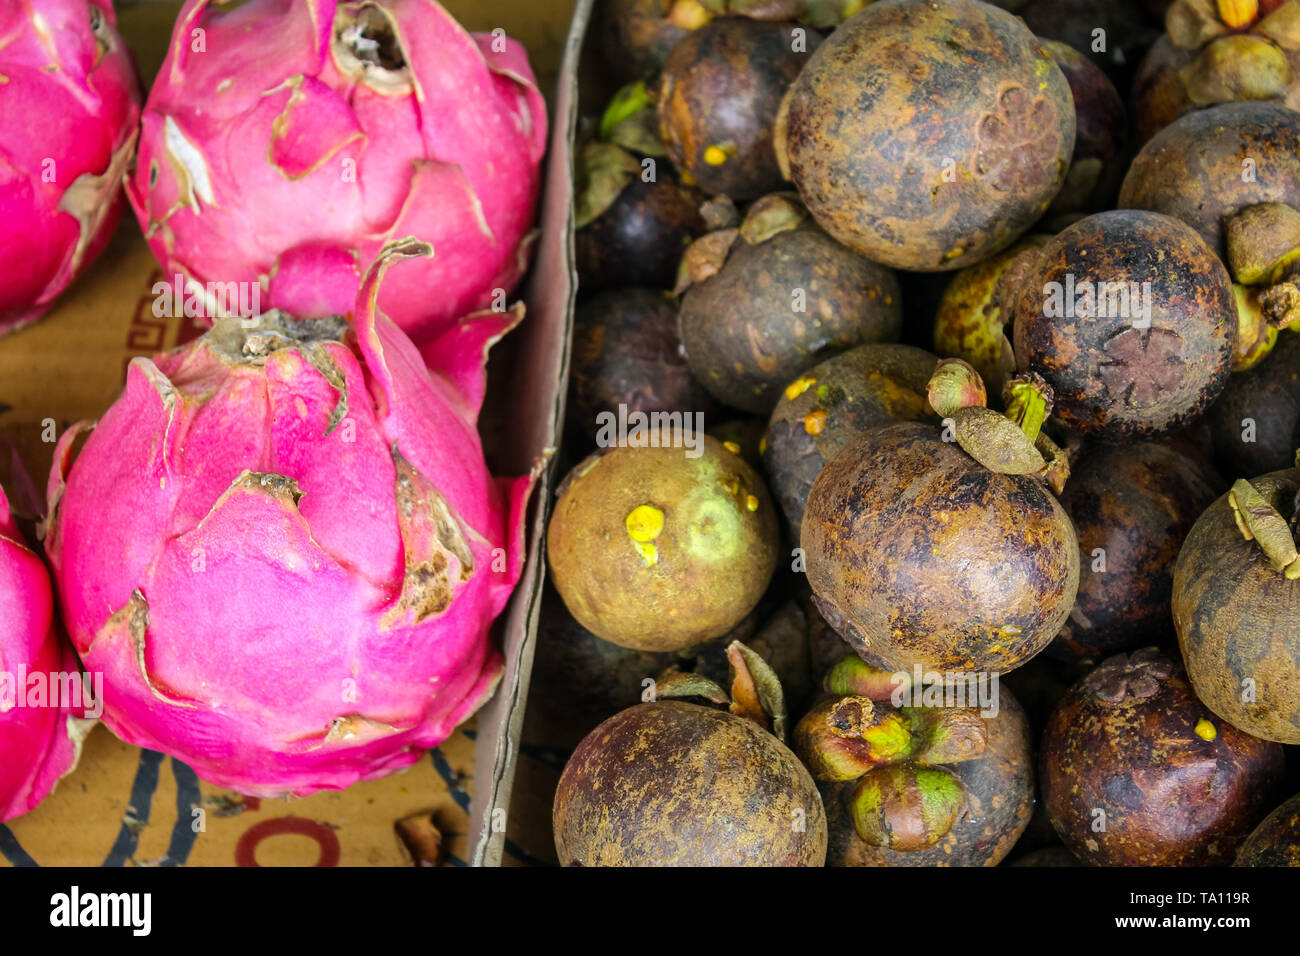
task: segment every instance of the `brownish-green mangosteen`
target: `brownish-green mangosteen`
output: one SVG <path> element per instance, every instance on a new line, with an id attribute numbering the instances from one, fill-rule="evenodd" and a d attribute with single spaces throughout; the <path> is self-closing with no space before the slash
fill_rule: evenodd
<path id="1" fill-rule="evenodd" d="M 772 194 L 753 204 L 738 229 L 723 229 L 697 239 L 684 256 L 677 291 L 681 293 L 680 330 L 687 359 L 698 380 L 721 402 L 750 413 L 769 415 L 784 388 L 800 373 L 831 356 L 858 345 L 898 339 L 902 323 L 901 294 L 893 272 L 862 257 L 832 239 L 809 219 L 803 206 L 791 194 Z"/>
<path id="2" fill-rule="evenodd" d="M 1015 358 L 1011 340 L 1012 318 L 1021 285 L 1038 260 L 1037 251 L 1052 238 L 1046 235 L 1031 235 L 981 263 L 959 271 L 945 290 L 935 313 L 934 348 L 938 355 L 963 359 L 974 367 L 994 396 L 999 396 L 1006 381 L 1015 375 Z"/>
<path id="3" fill-rule="evenodd" d="M 1300 14 L 1292 2 L 1241 0 L 1216 4 L 1213 0 L 1179 0 L 1171 5 L 1166 18 L 1167 31 L 1144 58 L 1133 87 L 1139 140 L 1143 143 L 1186 112 L 1229 102 L 1274 100 L 1292 109 L 1300 108 Z"/>
<path id="4" fill-rule="evenodd" d="M 909 673 L 890 674 L 851 656 L 842 659 L 824 678 L 825 695 L 795 727 L 793 747 L 822 788 L 829 829 L 827 864 L 839 866 L 994 866 L 1005 857 L 1029 822 L 1034 800 L 1028 727 L 1021 707 L 994 677 L 957 686 L 918 682 Z"/>
<path id="5" fill-rule="evenodd" d="M 1259 738 L 1300 745 L 1300 564 L 1295 537 L 1300 470 L 1293 468 L 1248 480 L 1240 479 L 1202 514 L 1186 538 L 1174 569 L 1172 609 L 1184 660 L 1197 695 L 1218 717 Z"/>
<path id="6" fill-rule="evenodd" d="M 1174 637 L 1169 610 L 1174 565 L 1185 536 L 1207 506 L 1218 496 L 1218 477 L 1165 443 L 1139 442 L 1114 445 L 1095 445 L 1074 466 L 1061 500 L 1076 530 L 1082 557 L 1077 598 L 1065 626 L 1050 647 L 1053 655 L 1097 662 L 1121 649 Z"/>
<path id="7" fill-rule="evenodd" d="M 1215 461 L 1224 474 L 1233 478 L 1261 474 L 1287 468 L 1293 463 L 1295 449 L 1300 446 L 1300 336 L 1293 332 L 1282 332 L 1271 354 L 1257 367 L 1231 375 L 1223 393 L 1206 415 L 1212 436 Z"/>
<path id="8" fill-rule="evenodd" d="M 1187 113 L 1151 139 L 1136 156 L 1120 189 L 1119 207 L 1129 209 L 1144 209 L 1171 215 L 1191 225 L 1219 256 L 1227 260 L 1226 226 L 1235 214 L 1250 205 L 1273 202 L 1300 207 L 1300 114 L 1274 102 L 1236 102 Z"/>
<path id="9" fill-rule="evenodd" d="M 561 775 L 553 807 L 553 829 L 560 863 L 569 866 L 821 866 L 825 862 L 827 839 L 826 817 L 818 790 L 806 769 L 784 743 L 785 706 L 779 682 L 759 655 L 737 643 L 727 649 L 733 672 L 730 696 L 701 675 L 671 673 L 656 685 L 656 700 L 623 711 L 598 726 L 578 745 Z"/>
<path id="10" fill-rule="evenodd" d="M 820 46 L 790 90 L 777 123 L 777 156 L 819 224 L 831 235 L 864 256 L 893 267 L 919 271 L 952 270 L 975 264 L 1009 245 L 1042 215 L 1064 182 L 1075 140 L 1074 106 L 1068 82 L 1051 57 L 1018 17 L 976 0 L 905 0 L 873 4 L 844 23 Z"/>
<path id="11" fill-rule="evenodd" d="M 601 449 L 576 466 L 560 483 L 549 528 L 547 550 L 552 579 L 566 606 L 582 626 L 612 643 L 639 650 L 676 651 L 726 634 L 754 608 L 765 591 L 776 565 L 779 539 L 776 511 L 760 478 L 746 463 L 711 436 L 690 432 L 675 446 L 673 434 L 648 430 L 629 436 L 627 445 Z"/>
<path id="12" fill-rule="evenodd" d="M 1260 823 L 1239 849 L 1234 866 L 1300 867 L 1300 795 L 1296 795 L 1282 804 Z"/>
<path id="13" fill-rule="evenodd" d="M 655 101 L 642 82 L 620 89 L 602 116 L 597 127 L 579 147 L 575 161 L 575 257 L 583 290 L 644 285 L 667 289 L 673 286 L 682 253 L 691 240 L 707 228 L 699 210 L 706 197 L 699 191 L 678 181 L 659 138 Z"/>
<path id="14" fill-rule="evenodd" d="M 852 438 L 869 429 L 901 421 L 934 417 L 926 398 L 927 385 L 939 360 L 934 354 L 902 344 L 873 344 L 857 347 L 810 368 L 786 387 L 772 414 L 763 443 L 764 470 L 773 493 L 785 514 L 793 540 L 797 541 L 808 493 L 825 464 Z"/>
<path id="15" fill-rule="evenodd" d="M 1065 182 L 1049 208 L 1050 214 L 1097 210 L 1111 207 L 1126 169 L 1127 120 L 1122 99 L 1104 72 L 1092 60 L 1068 44 L 1049 40 L 1043 44 L 1069 82 L 1077 117 L 1074 149 Z"/>
<path id="16" fill-rule="evenodd" d="M 1094 214 L 1068 227 L 1042 248 L 1037 264 L 1021 285 L 1014 316 L 1014 347 L 1018 368 L 1042 375 L 1055 391 L 1055 418 L 1066 427 L 1111 440 L 1158 437 L 1172 433 L 1198 418 L 1223 390 L 1231 368 L 1237 335 L 1237 306 L 1228 272 L 1207 244 L 1185 222 L 1157 213 L 1124 209 Z"/>
<path id="17" fill-rule="evenodd" d="M 1008 672 L 1040 651 L 1057 635 L 1073 604 L 1079 576 L 1079 551 L 1074 529 L 1048 484 L 1060 491 L 1069 465 L 1040 428 L 1050 406 L 1050 389 L 1029 379 L 1012 384 L 1007 416 L 983 407 L 980 380 L 965 363 L 946 359 L 932 378 L 928 402 L 946 420 L 942 428 L 910 421 L 874 429 L 850 441 L 824 468 L 810 491 L 802 524 L 801 546 L 815 606 L 865 661 L 892 670 Z"/>
<path id="18" fill-rule="evenodd" d="M 1108 866 L 1165 866 L 1222 865 L 1231 862 L 1238 847 L 1273 803 L 1283 768 L 1283 747 L 1248 735 L 1216 717 L 1197 699 L 1181 668 L 1155 647 L 1112 656 L 1070 690 L 1049 719 L 1039 751 L 1043 796 L 1053 824 L 1065 845 L 1085 864 Z"/>
<path id="19" fill-rule="evenodd" d="M 767 22 L 744 18 L 718 18 L 687 36 L 672 49 L 660 76 L 659 111 L 661 134 L 670 158 L 685 178 L 709 194 L 724 194 L 735 200 L 752 200 L 780 187 L 783 178 L 773 148 L 773 128 L 783 96 L 822 39 L 816 31 L 791 22 Z"/>
<path id="20" fill-rule="evenodd" d="M 678 310 L 664 292 L 644 287 L 604 291 L 583 299 L 575 311 L 567 419 L 570 446 L 580 454 L 591 448 L 610 421 L 617 427 L 621 405 L 629 428 L 640 421 L 636 416 L 658 412 L 675 413 L 694 428 L 697 412 L 711 419 L 715 406 L 710 394 L 693 377 L 683 355 L 678 330 Z"/>
<path id="21" fill-rule="evenodd" d="M 730 452 L 741 456 L 756 472 L 762 469 L 762 458 L 761 447 L 767 424 L 762 418 L 755 416 L 748 416 L 729 419 L 708 427 L 706 432 L 721 441 Z"/>

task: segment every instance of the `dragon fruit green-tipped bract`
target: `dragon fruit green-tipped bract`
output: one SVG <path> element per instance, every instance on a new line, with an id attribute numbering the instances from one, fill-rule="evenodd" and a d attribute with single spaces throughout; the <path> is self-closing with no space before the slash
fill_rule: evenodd
<path id="1" fill-rule="evenodd" d="M 0 5 L 0 335 L 37 320 L 55 299 L 94 259 L 109 241 L 124 208 L 120 186 L 135 147 L 139 114 L 139 94 L 129 55 L 116 29 L 110 0 L 8 0 Z"/>
<path id="2" fill-rule="evenodd" d="M 53 603 L 48 574 L 41 559 L 27 547 L 12 518 L 7 498 L 0 490 L 0 822 L 22 814 L 36 806 L 75 765 L 83 737 L 93 722 L 82 719 L 83 708 L 58 692 L 81 671 L 71 647 L 53 631 Z"/>
<path id="3" fill-rule="evenodd" d="M 469 34 L 435 0 L 249 0 L 241 5 L 188 0 L 177 21 L 168 54 L 144 110 L 139 159 L 126 190 L 151 247 L 170 276 L 178 272 L 206 288 L 209 283 L 261 282 L 271 305 L 301 317 L 348 313 L 363 270 L 387 242 L 411 236 L 434 245 L 437 257 L 389 277 L 379 306 L 422 347 L 466 313 L 486 307 L 516 283 L 526 267 L 546 131 L 545 107 L 522 46 L 501 33 Z M 219 313 L 220 303 L 208 302 L 209 314 Z"/>
<path id="4" fill-rule="evenodd" d="M 225 316 L 199 340 L 163 355 L 132 360 L 124 393 L 94 428 L 74 462 L 71 450 L 85 423 L 63 434 L 50 478 L 46 546 L 68 630 L 89 671 L 104 673 L 104 723 L 126 741 L 180 757 L 210 782 L 254 796 L 301 795 L 380 776 L 416 762 L 422 750 L 440 743 L 492 693 L 502 668 L 488 631 L 519 578 L 523 554 L 523 513 L 532 478 L 503 482 L 489 477 L 475 425 L 482 396 L 486 348 L 523 314 L 490 312 L 466 318 L 438 344 L 445 368 L 427 371 L 410 340 L 375 308 L 386 264 L 432 250 L 408 240 L 387 247 L 363 279 L 352 326 L 340 317 L 299 320 L 274 311 L 253 322 Z"/>

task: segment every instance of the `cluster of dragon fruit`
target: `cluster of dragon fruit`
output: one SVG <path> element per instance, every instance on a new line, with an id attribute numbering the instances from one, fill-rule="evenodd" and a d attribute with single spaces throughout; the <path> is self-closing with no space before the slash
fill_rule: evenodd
<path id="1" fill-rule="evenodd" d="M 173 351 L 131 362 L 122 394 L 100 418 L 64 429 L 57 444 L 43 520 L 26 536 L 0 492 L 0 820 L 29 812 L 73 766 L 94 718 L 127 742 L 177 756 L 208 781 L 253 796 L 303 795 L 385 775 L 415 763 L 491 696 L 504 666 L 491 632 L 522 571 L 524 511 L 533 479 L 492 476 L 477 431 L 488 347 L 523 319 L 523 307 L 505 305 L 529 264 L 548 118 L 524 48 L 501 32 L 471 34 L 434 0 L 251 0 L 241 4 L 188 0 L 179 14 L 164 63 L 146 96 L 109 0 L 3 0 L 0 24 L 0 333 L 38 320 L 110 243 L 128 203 L 161 267 L 200 299 L 204 336 Z M 89 691 L 76 706 L 29 706 L 30 675 L 75 675 Z M 210 290 L 252 287 L 261 307 L 250 316 Z"/>

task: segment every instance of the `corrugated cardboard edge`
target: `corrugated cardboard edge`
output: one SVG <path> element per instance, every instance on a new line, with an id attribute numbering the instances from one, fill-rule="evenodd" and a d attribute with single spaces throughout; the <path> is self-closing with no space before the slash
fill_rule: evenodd
<path id="1" fill-rule="evenodd" d="M 545 352 L 528 363 L 528 378 L 514 383 L 523 395 L 554 395 L 548 411 L 544 401 L 537 404 L 538 415 L 550 414 L 544 425 L 546 449 L 556 448 L 562 427 L 569 369 L 569 354 L 577 280 L 574 260 L 573 173 L 572 153 L 577 121 L 577 76 L 579 56 L 594 0 L 579 0 L 570 26 L 556 93 L 538 248 L 525 299 L 535 311 L 525 322 L 540 334 L 529 336 Z M 545 569 L 543 541 L 550 505 L 551 473 L 556 464 L 553 456 L 532 498 L 528 531 L 528 557 L 516 592 L 508 608 L 504 645 L 505 667 L 501 684 L 491 701 L 479 712 L 474 793 L 470 808 L 471 833 L 474 837 L 471 866 L 500 866 L 505 842 L 504 816 L 509 807 L 528 692 Z M 563 308 L 559 317 L 541 310 Z M 562 336 L 544 333 L 562 327 Z M 502 821 L 494 829 L 494 817 Z"/>

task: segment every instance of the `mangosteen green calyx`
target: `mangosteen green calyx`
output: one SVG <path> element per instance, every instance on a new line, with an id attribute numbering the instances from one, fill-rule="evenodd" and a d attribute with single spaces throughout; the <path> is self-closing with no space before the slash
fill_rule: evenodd
<path id="1" fill-rule="evenodd" d="M 730 17 L 717 19 L 684 37 L 672 50 L 660 75 L 658 105 L 661 134 L 671 159 L 686 180 L 710 194 L 724 194 L 737 201 L 755 199 L 779 187 L 783 178 L 773 150 L 773 128 L 782 98 L 822 39 L 816 31 L 790 22 L 769 22 Z"/>
<path id="2" fill-rule="evenodd" d="M 1282 804 L 1260 823 L 1240 848 L 1234 866 L 1300 867 L 1300 795 L 1296 795 Z"/>
<path id="3" fill-rule="evenodd" d="M 1181 668 L 1154 647 L 1112 656 L 1068 691 L 1048 720 L 1040 747 L 1042 793 L 1052 824 L 1068 848 L 1084 862 L 1093 865 L 1169 866 L 1220 865 L 1230 862 L 1237 848 L 1271 805 L 1282 775 L 1283 747 L 1254 737 L 1213 715 L 1198 699 Z"/>
<path id="4" fill-rule="evenodd" d="M 1166 14 L 1167 31 L 1143 61 L 1133 88 L 1139 137 L 1144 141 L 1188 111 L 1235 101 L 1275 100 L 1292 109 L 1300 108 L 1300 15 L 1294 2 L 1239 0 L 1176 0 Z"/>
<path id="5" fill-rule="evenodd" d="M 680 256 L 691 240 L 706 229 L 699 209 L 705 198 L 699 191 L 680 182 L 674 174 L 659 136 L 654 99 L 641 82 L 621 89 L 606 110 L 594 135 L 579 147 L 576 158 L 575 215 L 575 257 L 584 289 L 645 285 L 668 289 L 673 285 Z"/>
<path id="6" fill-rule="evenodd" d="M 1010 384 L 1007 416 L 982 406 L 978 377 L 963 363 L 948 359 L 932 378 L 928 402 L 946 420 L 942 428 L 905 422 L 871 430 L 848 443 L 825 467 L 810 490 L 802 524 L 801 543 L 815 606 L 863 659 L 890 670 L 1010 671 L 1043 649 L 1057 635 L 1073 604 L 1079 577 L 1079 549 L 1074 529 L 1048 484 L 1061 488 L 1069 469 L 1064 455 L 1040 430 L 1050 406 L 1050 388 L 1029 378 Z"/>
<path id="7" fill-rule="evenodd" d="M 715 408 L 712 397 L 693 377 L 683 355 L 678 330 L 677 308 L 664 292 L 646 287 L 603 291 L 582 300 L 575 311 L 567 418 L 569 446 L 584 455 L 593 445 L 605 422 L 616 421 L 620 414 L 629 417 L 637 413 L 674 412 L 693 422 L 697 412 L 710 419 Z"/>
<path id="8" fill-rule="evenodd" d="M 828 829 L 820 795 L 807 770 L 779 738 L 785 718 L 781 686 L 760 656 L 737 642 L 727 650 L 733 672 L 731 698 L 715 684 L 696 674 L 670 673 L 655 685 L 655 700 L 623 711 L 598 726 L 578 745 L 561 775 L 553 807 L 553 826 L 559 860 L 565 866 L 822 866 L 825 861 Z"/>
<path id="9" fill-rule="evenodd" d="M 1051 239 L 1046 235 L 1031 235 L 977 265 L 967 267 L 956 274 L 945 290 L 936 311 L 933 348 L 940 355 L 963 359 L 974 367 L 994 396 L 999 395 L 1006 381 L 1016 374 L 1015 356 L 1010 337 L 1015 304 L 1023 282 L 1038 260 L 1037 250 Z"/>
<path id="10" fill-rule="evenodd" d="M 1070 87 L 1076 114 L 1076 133 L 1074 149 L 1064 184 L 1052 202 L 1049 213 L 1056 214 L 1110 208 L 1126 169 L 1127 121 L 1122 99 L 1104 72 L 1086 56 L 1064 42 L 1048 41 L 1043 45 L 1065 76 Z"/>
<path id="11" fill-rule="evenodd" d="M 1123 444 L 1092 446 L 1074 466 L 1061 501 L 1075 528 L 1081 552 L 1081 568 L 1077 599 L 1061 632 L 1049 649 L 1053 655 L 1068 660 L 1099 661 L 1118 650 L 1173 636 L 1169 610 L 1174 566 L 1184 539 L 1202 512 L 1217 497 L 1219 479 L 1206 467 L 1165 442 L 1136 442 Z"/>
<path id="12" fill-rule="evenodd" d="M 1257 475 L 1288 468 L 1300 443 L 1300 335 L 1288 332 L 1280 335 L 1274 348 L 1257 367 L 1231 375 L 1223 393 L 1206 415 L 1218 468 L 1226 475 Z"/>
<path id="13" fill-rule="evenodd" d="M 682 295 L 680 313 L 681 336 L 688 361 L 697 378 L 719 400 L 743 411 L 768 415 L 784 388 L 804 370 L 838 353 L 861 344 L 898 339 L 902 325 L 901 298 L 895 274 L 837 243 L 808 218 L 804 207 L 791 194 L 772 194 L 752 204 L 739 227 L 714 231 L 695 241 L 683 258 L 677 290 Z"/>
<path id="14" fill-rule="evenodd" d="M 771 489 L 785 514 L 793 540 L 797 540 L 809 490 L 827 461 L 851 439 L 870 429 L 901 421 L 934 418 L 926 397 L 928 383 L 939 360 L 934 354 L 900 343 L 861 345 L 812 367 L 786 386 L 772 414 L 762 445 L 764 469 Z"/>
<path id="15" fill-rule="evenodd" d="M 548 559 L 555 587 L 578 622 L 598 636 L 627 648 L 654 651 L 677 651 L 725 634 L 750 612 L 762 596 L 775 569 L 778 553 L 777 515 L 763 483 L 749 466 L 708 434 L 648 429 L 629 436 L 627 445 L 600 449 L 575 467 L 560 484 L 548 532 Z"/>
<path id="16" fill-rule="evenodd" d="M 1184 222 L 1156 213 L 1124 209 L 1094 214 L 1069 226 L 1041 249 L 1037 263 L 1021 285 L 1014 316 L 1014 347 L 1018 368 L 1042 375 L 1055 392 L 1055 418 L 1066 427 L 1110 440 L 1161 437 L 1182 428 L 1200 416 L 1225 388 L 1237 338 L 1237 303 L 1227 271 L 1209 246 Z"/>
<path id="17" fill-rule="evenodd" d="M 887 265 L 917 271 L 952 270 L 975 264 L 1009 245 L 1042 215 L 1063 185 L 1075 143 L 1075 112 L 1070 87 L 1059 67 L 1018 17 L 976 0 L 905 0 L 872 4 L 843 24 L 820 46 L 790 90 L 776 126 L 777 157 L 820 226 L 858 253 Z"/>
<path id="18" fill-rule="evenodd" d="M 1175 566 L 1172 603 L 1174 621 L 1189 676 L 1198 696 L 1218 717 L 1251 734 L 1283 743 L 1300 744 L 1300 559 L 1296 548 L 1297 495 L 1300 491 L 1300 469 L 1294 468 L 1248 480 L 1240 479 L 1199 517 L 1184 543 Z"/>
<path id="19" fill-rule="evenodd" d="M 849 656 L 828 671 L 823 683 L 825 694 L 795 727 L 793 747 L 822 788 L 830 831 L 828 861 L 831 865 L 870 866 L 995 865 L 1006 855 L 1029 822 L 1034 799 L 1027 723 L 1019 707 L 996 683 L 962 688 L 963 699 L 925 705 L 924 692 L 907 673 L 892 674 Z"/>
<path id="20" fill-rule="evenodd" d="M 1300 208 L 1300 115 L 1276 102 L 1236 102 L 1187 113 L 1155 136 L 1136 156 L 1122 184 L 1119 197 L 1120 208 L 1149 210 L 1173 216 L 1191 225 L 1220 257 L 1227 261 L 1226 224 L 1241 210 L 1257 204 L 1274 202 Z"/>

